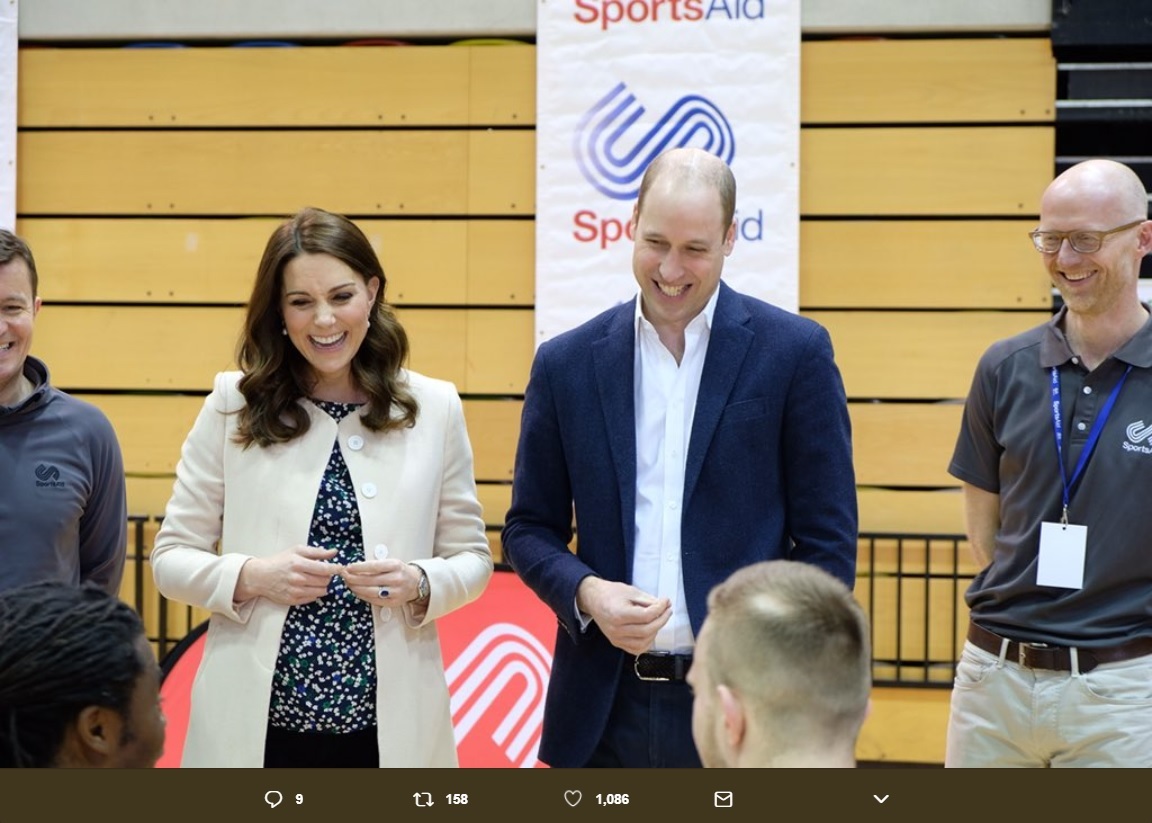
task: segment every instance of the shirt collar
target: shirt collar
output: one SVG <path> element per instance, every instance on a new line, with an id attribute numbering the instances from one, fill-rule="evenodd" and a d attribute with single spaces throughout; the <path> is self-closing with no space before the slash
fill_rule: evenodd
<path id="1" fill-rule="evenodd" d="M 1075 355 L 1062 328 L 1067 312 L 1067 307 L 1063 306 L 1046 325 L 1040 348 L 1040 362 L 1043 369 L 1062 365 L 1070 360 Z M 1137 368 L 1152 368 L 1152 315 L 1136 333 L 1111 355 L 1116 359 Z M 1149 310 L 1149 306 L 1145 304 L 1145 310 Z"/>
<path id="2" fill-rule="evenodd" d="M 711 331 L 720 289 L 718 282 L 713 293 L 701 312 L 689 322 L 685 331 L 699 329 Z M 635 300 L 634 319 L 634 328 L 638 334 L 646 328 L 654 330 L 654 326 L 643 316 L 642 307 L 642 292 L 638 292 Z"/>

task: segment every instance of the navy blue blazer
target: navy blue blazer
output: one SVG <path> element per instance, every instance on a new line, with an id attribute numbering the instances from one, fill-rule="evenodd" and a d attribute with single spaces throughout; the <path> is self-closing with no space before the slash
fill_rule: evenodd
<path id="1" fill-rule="evenodd" d="M 682 564 L 685 595 L 693 633 L 699 633 L 709 591 L 738 568 L 762 560 L 785 558 L 813 563 L 853 586 L 857 547 L 857 510 L 848 413 L 844 389 L 827 331 L 817 323 L 739 293 L 720 282 L 687 455 L 682 521 Z M 636 464 L 634 381 L 635 302 L 629 301 L 542 345 L 535 356 L 524 404 L 511 503 L 502 534 L 503 555 L 523 580 L 558 615 L 559 622 L 540 752 L 541 760 L 558 767 L 584 766 L 601 738 L 626 658 L 593 624 L 582 634 L 574 607 L 577 585 L 587 574 L 630 583 L 634 549 Z M 573 534 L 573 514 L 578 535 L 576 554 L 567 548 Z"/>

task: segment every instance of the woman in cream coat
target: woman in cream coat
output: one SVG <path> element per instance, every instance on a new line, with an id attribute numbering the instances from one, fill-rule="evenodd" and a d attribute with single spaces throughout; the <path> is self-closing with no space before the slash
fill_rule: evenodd
<path id="1" fill-rule="evenodd" d="M 219 374 L 183 449 L 176 482 L 152 556 L 155 581 L 163 595 L 212 611 L 203 661 L 195 680 L 183 766 L 375 765 L 408 767 L 457 765 L 448 694 L 434 620 L 478 597 L 491 575 L 492 565 L 473 478 L 471 452 L 459 398 L 453 386 L 399 368 L 408 351 L 406 337 L 383 300 L 384 274 L 367 240 L 353 224 L 339 216 L 309 208 L 275 231 L 261 262 L 240 349 L 241 372 Z M 309 656 L 309 647 L 326 643 L 329 653 Z M 346 516 L 332 517 L 336 500 Z"/>

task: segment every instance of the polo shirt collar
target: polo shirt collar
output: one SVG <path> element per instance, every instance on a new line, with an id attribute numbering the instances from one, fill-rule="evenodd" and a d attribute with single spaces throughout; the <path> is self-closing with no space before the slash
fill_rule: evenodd
<path id="1" fill-rule="evenodd" d="M 1068 310 L 1064 305 L 1045 326 L 1045 333 L 1040 344 L 1040 364 L 1044 369 L 1062 365 L 1069 361 L 1074 355 L 1061 326 Z M 1111 355 L 1116 359 L 1137 368 L 1152 368 L 1152 311 L 1150 316 L 1138 332 Z M 1145 310 L 1149 310 L 1149 306 L 1145 304 Z"/>

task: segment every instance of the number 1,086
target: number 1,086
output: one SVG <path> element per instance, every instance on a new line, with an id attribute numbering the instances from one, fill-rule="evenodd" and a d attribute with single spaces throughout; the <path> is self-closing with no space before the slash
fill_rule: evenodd
<path id="1" fill-rule="evenodd" d="M 627 805 L 629 802 L 629 795 L 612 793 L 608 794 L 602 794 L 598 793 L 596 796 L 597 803 L 602 806 L 609 805 Z"/>

